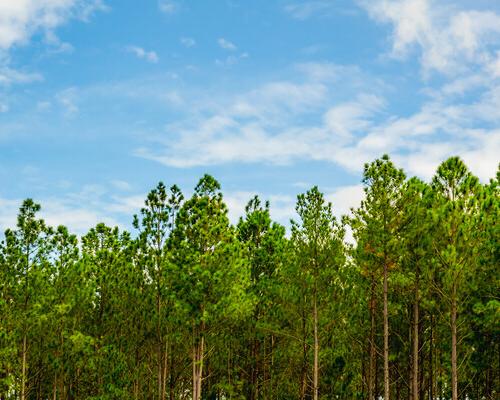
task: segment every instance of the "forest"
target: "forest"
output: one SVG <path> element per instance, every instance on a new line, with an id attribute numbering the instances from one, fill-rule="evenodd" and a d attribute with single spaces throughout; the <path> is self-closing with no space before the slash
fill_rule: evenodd
<path id="1" fill-rule="evenodd" d="M 364 166 L 362 181 L 366 195 L 360 206 L 341 218 L 335 217 L 335 207 L 316 186 L 296 198 L 296 216 L 288 229 L 271 219 L 270 203 L 256 196 L 248 201 L 244 214 L 235 225 L 230 222 L 220 185 L 211 175 L 203 176 L 188 199 L 175 184 L 170 187 L 160 182 L 146 197 L 143 208 L 132 219 L 134 228 L 130 233 L 100 223 L 79 238 L 63 226 L 49 227 L 40 217 L 41 206 L 30 198 L 20 205 L 16 226 L 6 230 L 0 245 L 0 399 L 75 399 L 191 399 L 195 400 L 250 399 L 357 399 L 460 400 L 499 399 L 500 387 L 500 332 L 499 189 L 500 171 L 488 182 L 481 182 L 457 156 L 442 162 L 429 182 L 408 176 L 386 155 Z M 354 240 L 345 240 L 349 231 Z"/>

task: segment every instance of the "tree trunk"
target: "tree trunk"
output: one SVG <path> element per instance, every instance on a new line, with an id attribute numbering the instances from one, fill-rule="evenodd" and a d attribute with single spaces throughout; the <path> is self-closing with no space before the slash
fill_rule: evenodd
<path id="1" fill-rule="evenodd" d="M 432 313 L 430 316 L 430 332 L 429 353 L 429 400 L 433 400 L 434 396 L 434 373 L 435 367 L 434 369 L 433 353 L 434 349 L 433 342 L 434 341 L 433 334 L 433 322 Z"/>
<path id="2" fill-rule="evenodd" d="M 165 340 L 165 351 L 163 355 L 163 361 L 162 382 L 162 392 L 161 399 L 164 400 L 166 399 L 166 390 L 167 378 L 168 372 L 167 374 L 168 368 L 168 340 Z"/>
<path id="3" fill-rule="evenodd" d="M 52 394 L 53 400 L 57 400 L 57 374 L 54 375 L 53 388 L 53 396 Z"/>
<path id="4" fill-rule="evenodd" d="M 371 328 L 370 326 L 370 354 L 369 365 L 368 388 L 368 400 L 374 400 L 375 394 L 376 357 L 375 338 L 375 279 L 372 274 L 372 276 L 370 306 Z"/>
<path id="5" fill-rule="evenodd" d="M 25 333 L 23 337 L 22 358 L 22 368 L 21 385 L 21 389 L 20 400 L 26 400 L 26 369 L 27 359 L 26 361 L 27 353 L 27 338 Z"/>
<path id="6" fill-rule="evenodd" d="M 457 359 L 457 307 L 456 290 L 456 286 L 454 283 L 452 293 L 451 317 L 452 349 L 451 359 L 452 375 L 452 400 L 458 400 L 458 392 Z"/>
<path id="7" fill-rule="evenodd" d="M 383 290 L 383 315 L 384 323 L 383 321 L 384 329 L 384 400 L 389 400 L 390 395 L 389 388 L 389 339 L 388 306 L 388 268 L 387 263 L 384 263 Z"/>
<path id="8" fill-rule="evenodd" d="M 193 350 L 193 397 L 192 395 L 193 400 L 200 400 L 201 398 L 202 383 L 203 367 L 204 339 L 203 333 L 201 334 L 198 341 L 194 343 Z"/>
<path id="9" fill-rule="evenodd" d="M 313 377 L 313 400 L 318 400 L 319 364 L 319 351 L 318 328 L 318 318 L 317 301 L 317 297 L 315 292 L 314 299 L 313 309 L 314 329 L 314 354 Z"/>
<path id="10" fill-rule="evenodd" d="M 419 400 L 419 387 L 418 383 L 419 371 L 419 284 L 418 265 L 416 270 L 415 293 L 415 299 L 413 307 L 413 348 L 412 387 L 413 400 Z"/>
<path id="11" fill-rule="evenodd" d="M 161 342 L 159 342 L 157 348 L 157 384 L 158 398 L 159 400 L 163 400 L 162 397 L 162 346 Z"/>
<path id="12" fill-rule="evenodd" d="M 307 385 L 307 332 L 306 327 L 305 306 L 302 311 L 302 328 L 303 354 L 301 375 L 300 380 L 301 378 L 300 385 L 300 393 L 299 398 L 302 400 L 306 399 Z"/>

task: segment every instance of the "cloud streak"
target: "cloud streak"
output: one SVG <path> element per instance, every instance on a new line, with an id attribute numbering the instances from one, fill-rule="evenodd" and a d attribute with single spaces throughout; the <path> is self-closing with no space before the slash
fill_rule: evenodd
<path id="1" fill-rule="evenodd" d="M 225 50 L 231 51 L 235 51 L 237 50 L 237 46 L 235 44 L 228 40 L 224 38 L 219 38 L 217 42 L 220 47 Z"/>
<path id="2" fill-rule="evenodd" d="M 446 2 L 435 3 L 428 0 L 404 0 L 400 1 L 378 0 L 363 0 L 359 2 L 372 19 L 382 24 L 388 24 L 392 26 L 391 40 L 392 44 L 391 55 L 398 58 L 406 58 L 415 51 L 419 51 L 423 73 L 427 75 L 433 72 L 437 72 L 448 75 L 456 75 L 470 72 L 470 68 L 485 68 L 498 60 L 496 52 L 500 43 L 500 16 L 492 11 L 481 11 L 466 9 L 458 9 L 456 3 Z"/>
<path id="3" fill-rule="evenodd" d="M 0 2 L 0 50 L 9 50 L 12 46 L 26 44 L 33 35 L 40 31 L 45 33 L 52 32 L 57 28 L 73 18 L 84 20 L 88 20 L 95 12 L 107 10 L 108 8 L 102 1 L 98 0 L 25 0 L 21 1 L 4 1 Z"/>
<path id="4" fill-rule="evenodd" d="M 324 161 L 336 164 L 350 171 L 359 173 L 364 163 L 385 153 L 390 153 L 408 172 L 428 179 L 442 159 L 455 154 L 462 155 L 481 178 L 486 179 L 494 174 L 500 151 L 498 124 L 500 117 L 500 82 L 492 86 L 484 81 L 479 98 L 464 98 L 460 90 L 454 95 L 441 96 L 435 93 L 414 112 L 407 116 L 392 115 L 386 105 L 391 101 L 390 92 L 380 89 L 378 94 L 360 92 L 356 87 L 342 100 L 335 95 L 346 82 L 365 79 L 365 87 L 376 87 L 366 78 L 357 77 L 356 69 L 338 66 L 309 64 L 298 68 L 302 73 L 301 81 L 273 81 L 249 92 L 234 95 L 230 100 L 223 99 L 209 110 L 197 110 L 195 116 L 166 125 L 165 133 L 149 139 L 155 144 L 139 147 L 134 154 L 173 167 L 184 168 L 232 163 L 264 163 L 278 165 L 291 164 L 306 160 Z M 443 85 L 442 90 L 449 90 L 449 85 Z M 341 70 L 340 78 L 334 75 Z"/>
<path id="5" fill-rule="evenodd" d="M 155 51 L 149 51 L 144 49 L 144 48 L 137 46 L 127 46 L 127 51 L 135 55 L 137 58 L 145 60 L 150 63 L 156 63 L 159 61 L 159 57 Z"/>

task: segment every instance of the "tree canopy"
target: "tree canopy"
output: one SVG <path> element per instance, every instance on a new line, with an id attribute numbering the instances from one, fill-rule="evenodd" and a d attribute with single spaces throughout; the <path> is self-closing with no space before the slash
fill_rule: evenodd
<path id="1" fill-rule="evenodd" d="M 313 399 L 497 399 L 500 392 L 500 274 L 499 173 L 487 183 L 480 182 L 457 156 L 444 161 L 428 184 L 415 177 L 409 178 L 385 155 L 364 167 L 365 200 L 347 216 L 336 216 L 335 208 L 317 186 L 297 196 L 296 215 L 289 230 L 271 219 L 271 205 L 256 196 L 250 200 L 237 224 L 231 224 L 219 181 L 204 174 L 188 199 L 175 184 L 168 189 L 161 181 L 146 197 L 144 206 L 133 219 L 132 233 L 100 223 L 79 238 L 63 226 L 49 227 L 39 216 L 41 206 L 30 198 L 21 203 L 16 226 L 6 230 L 0 245 L 0 399 L 95 399 L 214 399 Z M 346 239 L 352 231 L 353 243 Z"/>

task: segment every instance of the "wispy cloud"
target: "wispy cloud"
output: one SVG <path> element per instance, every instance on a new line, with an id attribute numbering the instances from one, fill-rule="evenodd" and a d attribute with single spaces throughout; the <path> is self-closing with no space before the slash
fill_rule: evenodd
<path id="1" fill-rule="evenodd" d="M 468 67 L 476 68 L 491 65 L 497 58 L 496 50 L 500 41 L 500 15 L 492 11 L 479 11 L 459 8 L 459 4 L 445 1 L 437 3 L 429 0 L 404 0 L 400 1 L 378 0 L 360 0 L 359 2 L 367 11 L 369 16 L 380 23 L 392 25 L 392 46 L 391 53 L 393 57 L 405 58 L 416 50 L 420 52 L 420 61 L 425 75 L 435 71 L 449 75 L 453 75 L 468 72 Z"/>
<path id="2" fill-rule="evenodd" d="M 64 225 L 68 227 L 71 232 L 81 235 L 85 234 L 92 227 L 98 223 L 103 222 L 111 226 L 118 226 L 123 229 L 124 225 L 120 221 L 120 217 L 119 213 L 112 213 L 102 208 L 96 208 L 95 205 L 83 204 L 74 201 L 71 197 L 57 198 L 47 198 L 35 199 L 35 201 L 40 203 L 42 207 L 40 215 L 48 225 L 56 227 L 60 225 Z M 15 228 L 16 224 L 16 216 L 22 203 L 23 199 L 12 199 L 0 198 L 0 231 L 4 231 L 8 228 Z"/>
<path id="3" fill-rule="evenodd" d="M 79 113 L 79 108 L 77 104 L 77 90 L 75 87 L 71 87 L 58 92 L 55 97 L 57 102 L 61 105 L 63 111 L 63 115 L 67 117 L 72 117 Z"/>
<path id="4" fill-rule="evenodd" d="M 219 38 L 217 42 L 218 42 L 218 44 L 222 49 L 231 51 L 235 51 L 237 50 L 237 46 L 235 44 L 228 40 L 224 38 Z"/>
<path id="5" fill-rule="evenodd" d="M 287 4 L 284 8 L 285 12 L 295 19 L 304 20 L 313 16 L 318 15 L 331 15 L 338 7 L 335 1 L 327 0 L 313 0 L 309 1 L 294 2 Z"/>
<path id="6" fill-rule="evenodd" d="M 216 65 L 220 66 L 221 67 L 229 67 L 234 65 L 238 63 L 240 60 L 245 59 L 249 57 L 248 53 L 242 53 L 238 55 L 230 55 L 223 59 L 216 59 L 215 61 Z"/>
<path id="7" fill-rule="evenodd" d="M 0 85 L 8 85 L 18 83 L 29 83 L 38 81 L 42 81 L 43 79 L 42 75 L 38 73 L 34 73 L 24 72 L 17 70 L 11 68 L 7 66 L 2 67 L 0 63 Z"/>
<path id="8" fill-rule="evenodd" d="M 389 152 L 410 173 L 429 179 L 442 159 L 458 153 L 483 180 L 495 174 L 500 152 L 500 67 L 500 16 L 491 11 L 473 11 L 444 3 L 434 4 L 427 0 L 411 0 L 393 1 L 379 0 L 361 3 L 371 17 L 382 23 L 390 23 L 393 27 L 391 55 L 398 58 L 408 57 L 415 51 L 419 51 L 424 79 L 431 73 L 441 73 L 441 82 L 423 90 L 421 105 L 403 116 L 387 107 L 394 101 L 395 92 L 381 85 L 379 91 L 371 89 L 371 93 L 366 93 L 364 88 L 374 86 L 360 77 L 359 69 L 332 64 L 311 62 L 295 67 L 301 75 L 291 80 L 268 83 L 250 92 L 235 94 L 233 98 L 220 100 L 220 104 L 208 112 L 199 112 L 197 118 L 173 123 L 167 126 L 165 137 L 157 141 L 160 146 L 142 146 L 135 154 L 180 168 L 227 163 L 254 163 L 291 164 L 305 159 L 332 162 L 350 171 L 360 172 L 364 162 Z M 296 17 L 306 17 L 332 2 L 289 3 L 288 12 L 296 12 Z"/>
<path id="9" fill-rule="evenodd" d="M 196 45 L 196 41 L 192 38 L 188 37 L 183 37 L 180 39 L 180 43 L 185 47 L 188 48 L 193 47 Z"/>
<path id="10" fill-rule="evenodd" d="M 59 0 L 53 1 L 41 0 L 25 0 L 23 1 L 4 1 L 0 2 L 0 49 L 7 50 L 14 45 L 27 43 L 32 36 L 38 32 L 53 32 L 53 30 L 67 22 L 69 19 L 76 18 L 86 20 L 93 14 L 98 11 L 108 10 L 108 8 L 102 0 Z"/>
<path id="11" fill-rule="evenodd" d="M 69 43 L 62 41 L 55 33 L 56 29 L 72 19 L 78 19 L 87 22 L 93 14 L 99 11 L 105 11 L 110 8 L 101 0 L 24 0 L 22 1 L 0 1 L 0 86 L 22 83 L 29 83 L 43 80 L 42 74 L 35 72 L 27 72 L 22 69 L 17 69 L 11 65 L 10 52 L 14 46 L 22 46 L 28 44 L 35 35 L 39 34 L 42 38 L 42 42 L 50 53 L 67 53 L 73 51 L 73 46 Z"/>
<path id="12" fill-rule="evenodd" d="M 179 10 L 179 6 L 178 2 L 171 0 L 161 0 L 158 2 L 158 6 L 160 10 L 160 11 L 166 14 L 173 14 Z"/>
<path id="13" fill-rule="evenodd" d="M 84 1 L 77 3 L 77 8 L 76 15 L 81 21 L 87 22 L 90 20 L 91 16 L 98 12 L 107 12 L 111 10 L 110 6 L 106 4 L 104 0 L 87 0 L 89 1 Z"/>
<path id="14" fill-rule="evenodd" d="M 143 47 L 133 46 L 127 46 L 127 51 L 135 55 L 138 59 L 143 59 L 151 63 L 156 63 L 159 61 L 159 57 L 155 51 L 148 51 L 142 48 Z"/>
<path id="15" fill-rule="evenodd" d="M 253 163 L 290 164 L 305 160 L 332 162 L 350 171 L 361 172 L 364 162 L 388 152 L 411 173 L 428 178 L 443 159 L 454 154 L 462 155 L 483 180 L 494 174 L 500 151 L 500 135 L 496 127 L 500 119 L 500 85 L 491 87 L 484 81 L 480 98 L 463 97 L 460 93 L 443 97 L 437 95 L 430 97 L 413 113 L 407 116 L 392 114 L 387 107 L 392 92 L 383 86 L 377 88 L 376 80 L 360 77 L 358 69 L 343 66 L 307 64 L 296 68 L 302 73 L 302 83 L 291 81 L 269 82 L 249 92 L 236 94 L 231 98 L 222 99 L 208 110 L 198 109 L 194 117 L 169 124 L 164 133 L 150 139 L 155 144 L 142 146 L 136 150 L 136 155 L 157 161 L 166 165 L 181 168 L 228 163 Z M 373 93 L 363 93 L 362 87 L 370 87 Z M 338 97 L 338 92 L 346 92 L 342 99 Z"/>

